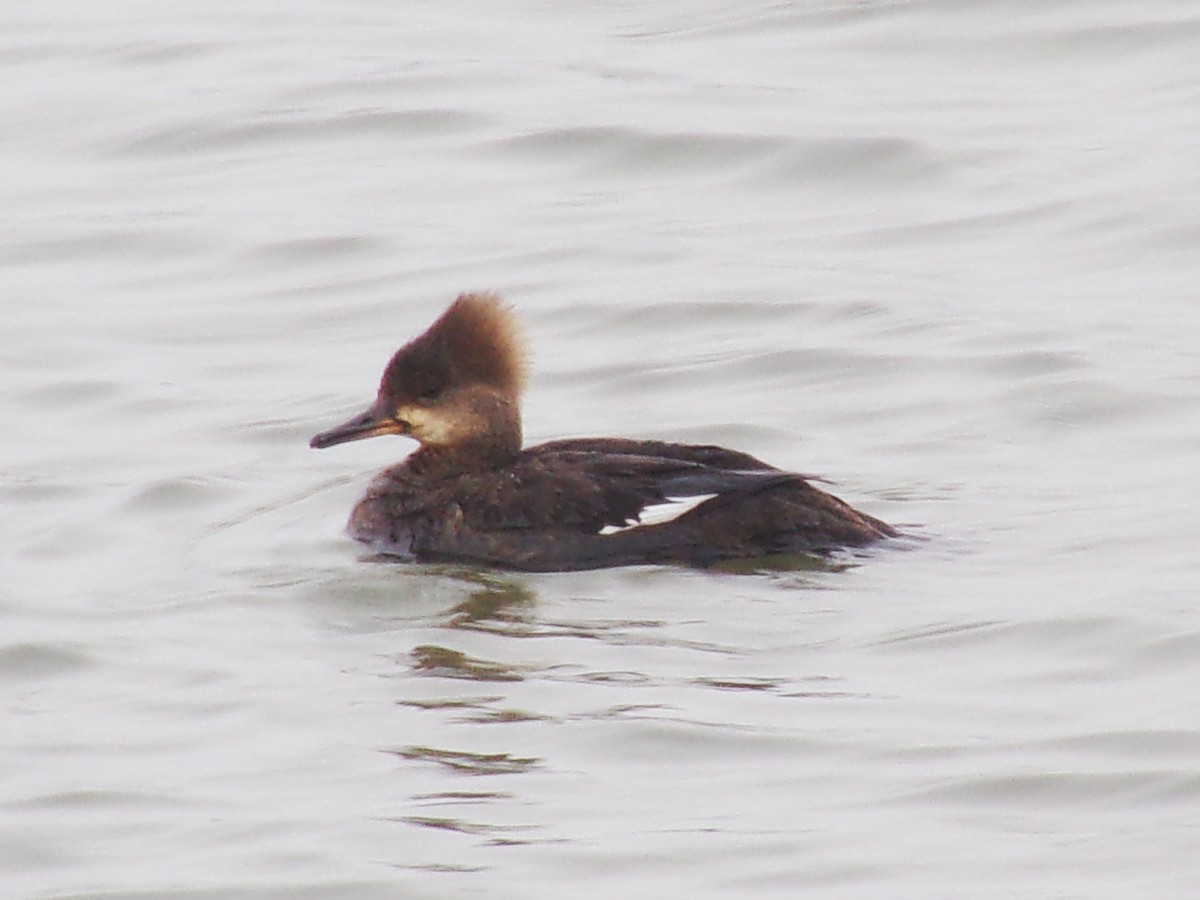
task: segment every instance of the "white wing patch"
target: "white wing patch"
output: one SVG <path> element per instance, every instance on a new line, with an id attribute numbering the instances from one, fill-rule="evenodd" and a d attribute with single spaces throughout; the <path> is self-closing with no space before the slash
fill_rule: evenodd
<path id="1" fill-rule="evenodd" d="M 674 520 L 707 501 L 719 495 L 712 493 L 707 494 L 675 498 L 669 497 L 663 502 L 649 505 L 642 509 L 638 518 L 621 526 L 609 525 L 599 531 L 599 535 L 609 535 L 645 526 L 662 524 Z"/>

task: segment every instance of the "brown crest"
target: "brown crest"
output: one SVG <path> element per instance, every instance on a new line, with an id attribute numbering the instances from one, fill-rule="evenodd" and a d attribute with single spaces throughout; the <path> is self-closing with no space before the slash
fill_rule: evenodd
<path id="1" fill-rule="evenodd" d="M 471 384 L 487 385 L 515 398 L 524 387 L 526 372 L 524 344 L 515 316 L 495 293 L 464 293 L 422 334 L 397 351 L 385 370 L 379 392 L 392 398 L 433 399 L 449 388 Z"/>

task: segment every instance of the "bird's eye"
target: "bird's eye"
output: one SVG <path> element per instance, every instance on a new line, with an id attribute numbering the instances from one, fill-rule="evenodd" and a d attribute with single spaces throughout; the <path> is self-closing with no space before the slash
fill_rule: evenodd
<path id="1" fill-rule="evenodd" d="M 431 403 L 437 401 L 442 392 L 440 387 L 436 385 L 428 385 L 419 392 L 417 399 L 423 403 Z"/>

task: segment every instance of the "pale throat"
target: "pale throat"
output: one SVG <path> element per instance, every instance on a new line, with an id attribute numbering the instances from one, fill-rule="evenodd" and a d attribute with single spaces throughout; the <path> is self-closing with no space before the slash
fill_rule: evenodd
<path id="1" fill-rule="evenodd" d="M 462 448 L 478 447 L 487 457 L 497 454 L 514 455 L 519 451 L 521 443 L 521 430 L 520 421 L 511 402 L 498 395 L 486 395 L 469 398 L 471 402 L 426 406 L 411 405 L 398 408 L 395 413 L 397 419 L 407 423 L 409 435 L 426 447 Z"/>

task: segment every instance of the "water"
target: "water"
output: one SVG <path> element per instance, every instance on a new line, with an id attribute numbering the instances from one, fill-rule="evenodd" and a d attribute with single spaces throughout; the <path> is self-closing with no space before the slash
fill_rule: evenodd
<path id="1" fill-rule="evenodd" d="M 1196 554 L 1200 378 L 1196 304 L 1200 13 L 1184 2 L 669 4 L 135 4 L 48 3 L 1 13 L 4 295 L 0 667 L 7 724 L 0 738 L 0 874 L 12 897 L 234 897 L 823 896 L 1191 896 L 1200 880 L 1200 734 Z M 660 568 L 530 576 L 370 562 L 340 529 L 370 473 L 406 451 L 401 439 L 309 452 L 306 438 L 365 405 L 389 354 L 467 288 L 499 289 L 521 310 L 535 354 L 525 425 L 529 440 L 609 434 L 722 443 L 837 482 L 838 495 L 916 536 L 829 570 L 710 573 Z"/>

